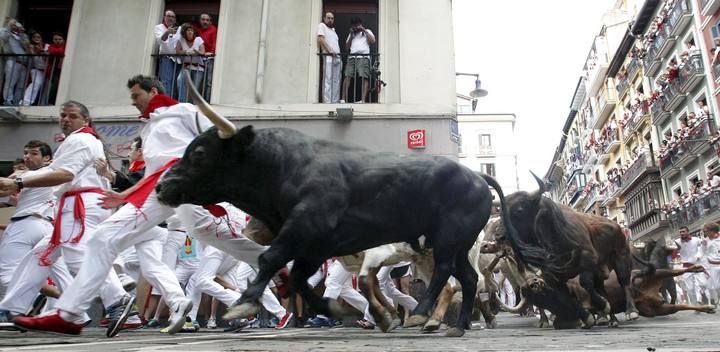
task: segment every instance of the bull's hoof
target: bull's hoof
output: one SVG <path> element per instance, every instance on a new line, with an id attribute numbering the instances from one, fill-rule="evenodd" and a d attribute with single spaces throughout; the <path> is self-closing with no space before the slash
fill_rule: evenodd
<path id="1" fill-rule="evenodd" d="M 610 320 L 607 315 L 601 314 L 599 314 L 596 320 L 596 324 L 599 325 L 604 325 L 608 324 Z"/>
<path id="2" fill-rule="evenodd" d="M 603 312 L 605 315 L 610 314 L 611 314 L 612 310 L 610 303 L 606 301 L 605 308 L 604 306 Z"/>
<path id="3" fill-rule="evenodd" d="M 630 321 L 635 320 L 639 318 L 639 316 L 638 312 L 632 311 L 634 312 L 626 313 L 625 317 L 626 321 Z"/>
<path id="4" fill-rule="evenodd" d="M 441 323 L 439 320 L 433 318 L 433 319 L 428 320 L 425 324 L 421 329 L 421 331 L 425 333 L 437 331 L 440 327 Z"/>
<path id="5" fill-rule="evenodd" d="M 616 320 L 612 320 L 608 322 L 608 327 L 611 328 L 618 328 L 619 326 L 619 322 Z"/>
<path id="6" fill-rule="evenodd" d="M 406 321 L 405 326 L 408 327 L 413 327 L 420 326 L 424 324 L 428 321 L 429 317 L 422 315 L 411 315 Z"/>
<path id="7" fill-rule="evenodd" d="M 257 314 L 260 310 L 260 305 L 257 303 L 251 302 L 246 302 L 232 307 L 228 309 L 227 313 L 223 317 L 223 319 L 228 320 L 241 318 L 245 318 L 249 316 Z"/>
<path id="8" fill-rule="evenodd" d="M 497 321 L 494 316 L 489 322 L 487 320 L 486 323 L 486 328 L 490 329 L 494 329 L 497 328 Z"/>
<path id="9" fill-rule="evenodd" d="M 386 333 L 389 332 L 394 329 L 392 326 L 392 318 L 388 311 L 386 311 L 378 317 L 374 317 L 376 321 L 377 325 L 380 329 L 381 331 Z"/>
<path id="10" fill-rule="evenodd" d="M 716 309 L 715 306 L 709 304 L 704 312 L 710 314 L 714 314 L 716 313 Z"/>
<path id="11" fill-rule="evenodd" d="M 462 337 L 465 333 L 465 331 L 464 330 L 457 327 L 453 327 L 449 329 L 448 329 L 445 336 L 448 337 Z"/>
<path id="12" fill-rule="evenodd" d="M 589 329 L 596 325 L 596 321 L 594 315 L 590 314 L 589 313 L 587 317 L 583 322 L 582 320 L 581 328 L 584 329 Z"/>
<path id="13" fill-rule="evenodd" d="M 398 328 L 401 324 L 402 323 L 400 319 L 398 318 L 393 318 L 391 321 L 389 329 L 389 331 L 392 331 Z"/>
<path id="14" fill-rule="evenodd" d="M 542 329 L 543 328 L 549 328 L 552 326 L 548 320 L 547 320 L 542 319 L 538 321 L 537 326 L 537 327 Z"/>

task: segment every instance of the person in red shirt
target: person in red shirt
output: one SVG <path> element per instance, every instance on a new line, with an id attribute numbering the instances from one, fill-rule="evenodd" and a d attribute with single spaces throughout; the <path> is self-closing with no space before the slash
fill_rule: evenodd
<path id="1" fill-rule="evenodd" d="M 204 80 L 206 87 L 202 91 L 205 99 L 209 101 L 211 91 L 213 70 L 217 36 L 217 27 L 213 25 L 211 16 L 207 13 L 202 13 L 200 16 L 200 25 L 195 27 L 195 33 L 204 41 L 206 60 L 205 75 Z"/>
<path id="2" fill-rule="evenodd" d="M 52 42 L 48 47 L 47 52 L 50 57 L 47 70 L 45 71 L 47 79 L 50 83 L 49 90 L 49 102 L 54 105 L 62 65 L 62 61 L 64 57 L 66 44 L 63 35 L 58 32 L 54 32 Z"/>

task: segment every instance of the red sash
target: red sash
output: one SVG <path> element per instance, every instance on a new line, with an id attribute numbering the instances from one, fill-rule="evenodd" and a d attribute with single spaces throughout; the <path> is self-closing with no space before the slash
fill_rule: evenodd
<path id="1" fill-rule="evenodd" d="M 130 194 L 123 200 L 134 205 L 138 209 L 140 209 L 154 189 L 157 183 L 164 172 L 170 168 L 180 160 L 179 158 L 174 158 L 161 167 L 159 170 L 150 175 L 145 177 L 138 182 L 138 188 Z"/>
<path id="2" fill-rule="evenodd" d="M 59 212 L 62 212 L 66 198 L 70 197 L 74 197 L 75 201 L 73 209 L 73 213 L 74 219 L 80 223 L 81 229 L 79 233 L 70 239 L 69 243 L 74 244 L 78 243 L 83 237 L 85 230 L 85 206 L 81 194 L 86 193 L 95 193 L 102 194 L 104 190 L 97 187 L 87 187 L 85 188 L 80 188 L 63 193 L 59 201 Z M 47 248 L 41 255 L 40 260 L 40 264 L 43 266 L 49 266 L 53 264 L 48 257 L 60 244 L 61 236 L 62 215 L 58 214 L 55 219 L 53 232 Z"/>

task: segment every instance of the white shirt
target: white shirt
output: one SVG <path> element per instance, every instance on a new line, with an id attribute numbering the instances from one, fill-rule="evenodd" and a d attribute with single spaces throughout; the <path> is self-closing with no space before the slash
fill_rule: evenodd
<path id="1" fill-rule="evenodd" d="M 201 113 L 197 109 L 193 104 L 181 103 L 168 107 L 162 107 L 157 109 L 152 113 L 141 133 L 141 137 L 143 141 L 143 155 L 146 165 L 145 175 L 149 175 L 155 172 L 172 159 L 182 157 L 186 148 L 193 139 L 203 131 L 211 127 L 212 123 Z M 200 124 L 200 130 L 196 127 Z M 196 123 L 196 114 L 198 118 Z"/>
<path id="2" fill-rule="evenodd" d="M 154 26 L 154 36 L 159 46 L 159 54 L 176 54 L 176 42 L 180 37 L 177 33 L 173 34 L 169 34 L 166 40 L 164 42 L 162 39 L 163 34 L 167 31 L 168 27 L 163 23 Z"/>
<path id="3" fill-rule="evenodd" d="M 370 49 L 367 34 L 363 32 L 359 32 L 359 33 L 353 36 L 353 33 L 351 32 L 348 37 L 348 39 L 352 38 L 350 50 L 350 53 L 355 54 L 370 54 Z M 374 34 L 368 29 L 365 30 L 371 34 Z"/>
<path id="4" fill-rule="evenodd" d="M 331 49 L 333 53 L 340 53 L 339 40 L 334 28 L 329 28 L 326 24 L 321 22 L 318 26 L 317 36 L 324 36 L 325 41 Z"/>
<path id="5" fill-rule="evenodd" d="M 109 180 L 99 175 L 94 166 L 95 159 L 106 159 L 104 152 L 103 145 L 101 141 L 89 133 L 79 133 L 76 131 L 67 136 L 55 153 L 54 159 L 48 167 L 53 170 L 63 169 L 73 174 L 74 176 L 73 180 L 62 185 L 58 189 L 56 193 L 58 199 L 65 192 L 79 188 L 92 187 L 96 187 L 104 189 L 110 189 L 110 185 Z"/>
<path id="6" fill-rule="evenodd" d="M 682 262 L 685 263 L 696 264 L 698 258 L 701 254 L 700 249 L 701 242 L 699 238 L 693 236 L 689 241 L 682 241 L 681 239 L 677 239 L 676 242 L 680 248 L 679 253 Z"/>
<path id="7" fill-rule="evenodd" d="M 203 58 L 200 54 L 195 56 L 186 56 L 182 57 L 182 62 L 186 64 L 192 64 L 188 66 L 191 70 L 204 71 L 204 67 Z M 192 45 L 193 46 L 189 46 L 187 42 L 182 38 L 178 40 L 183 50 L 187 52 L 190 48 L 196 52 L 198 52 L 200 48 L 204 43 L 203 39 L 198 36 L 194 38 Z"/>
<path id="8" fill-rule="evenodd" d="M 705 248 L 704 253 L 705 258 L 714 261 L 720 261 L 720 238 L 715 238 L 717 239 L 711 240 L 707 239 L 707 244 Z M 709 262 L 705 265 L 714 266 L 720 266 L 720 264 L 710 264 Z"/>
<path id="9" fill-rule="evenodd" d="M 21 190 L 13 217 L 20 217 L 35 214 L 51 217 L 53 216 L 53 203 L 55 199 L 53 195 L 57 187 L 28 187 Z M 29 170 L 22 174 L 22 177 L 26 177 L 40 175 L 48 173 L 53 170 L 48 167 L 43 167 L 36 170 Z"/>

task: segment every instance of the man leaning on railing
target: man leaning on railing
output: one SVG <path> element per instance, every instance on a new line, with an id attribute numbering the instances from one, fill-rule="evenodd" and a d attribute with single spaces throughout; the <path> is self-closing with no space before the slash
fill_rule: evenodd
<path id="1" fill-rule="evenodd" d="M 4 105 L 17 105 L 22 97 L 27 70 L 28 58 L 22 55 L 26 55 L 28 50 L 29 40 L 22 25 L 11 17 L 7 17 L 5 26 L 0 29 L 0 42 L 2 42 L 3 52 L 7 54 L 19 55 L 14 57 L 11 56 L 6 58 L 4 73 L 4 82 L 3 91 Z"/>

